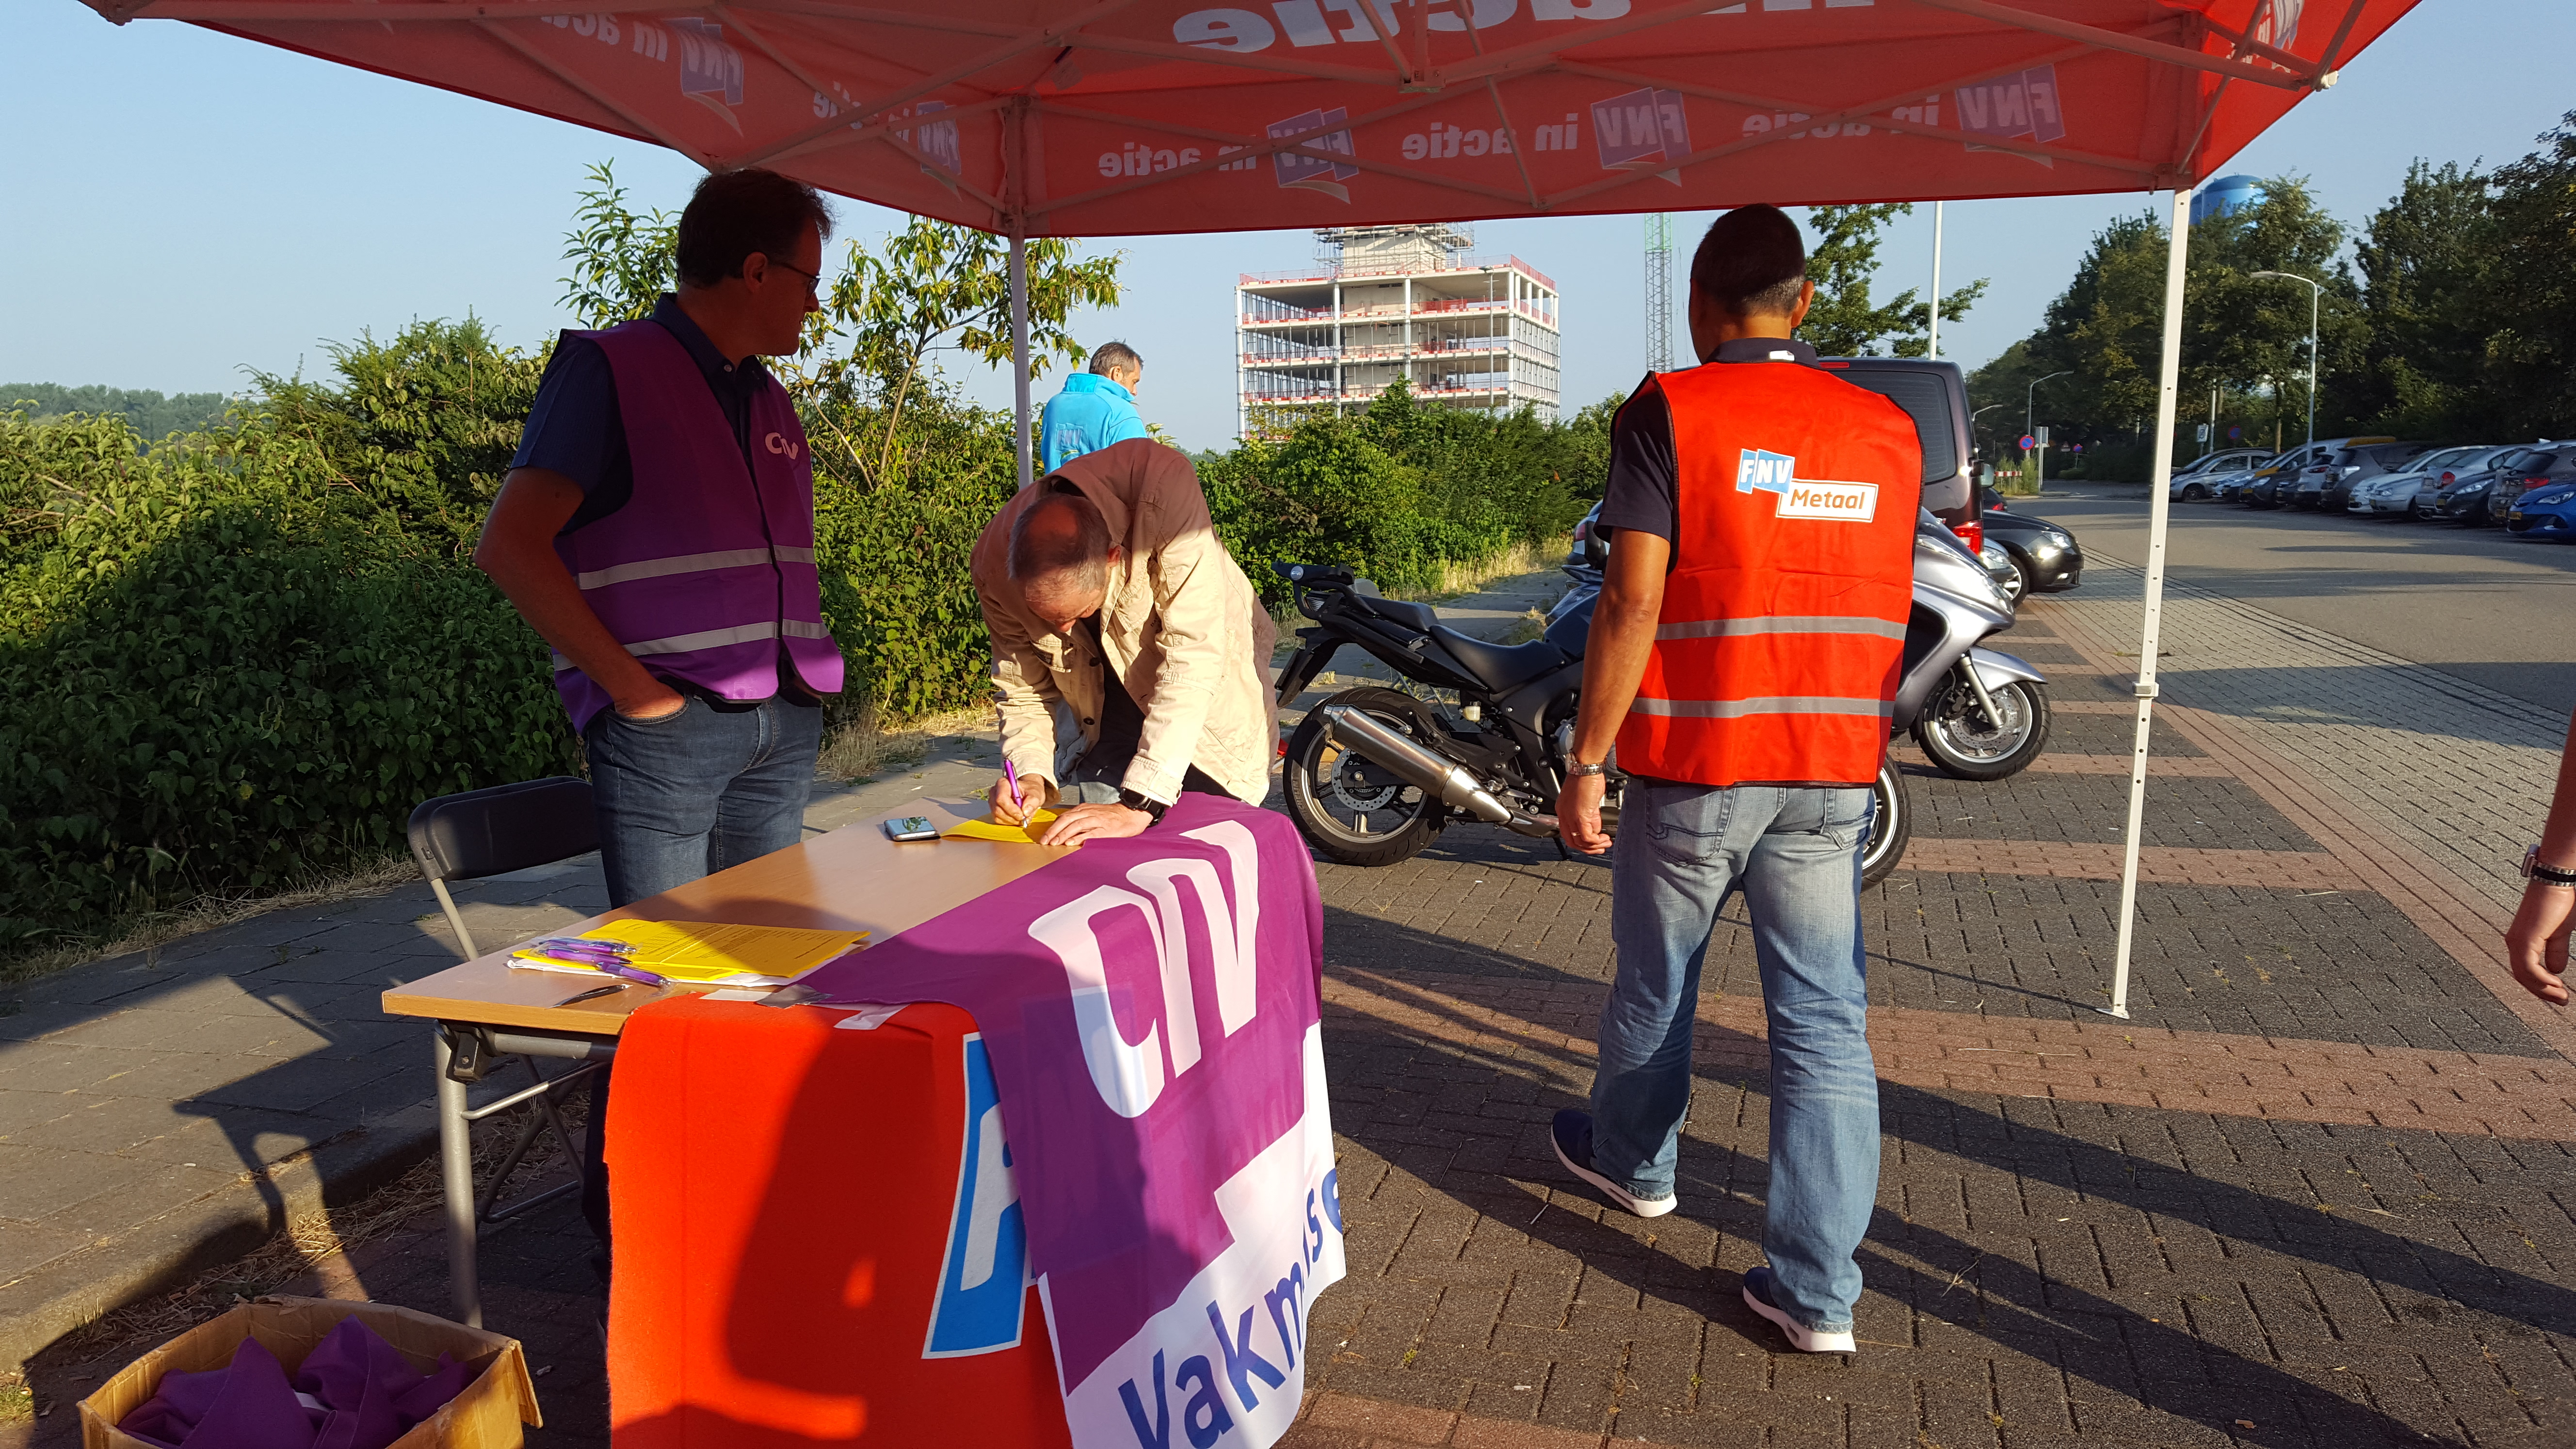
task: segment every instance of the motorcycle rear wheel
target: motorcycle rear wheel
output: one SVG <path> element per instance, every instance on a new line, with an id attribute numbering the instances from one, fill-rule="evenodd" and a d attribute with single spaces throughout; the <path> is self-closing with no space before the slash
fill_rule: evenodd
<path id="1" fill-rule="evenodd" d="M 1910 840 L 1912 825 L 1911 808 L 1903 774 L 1885 757 L 1873 788 L 1874 808 L 1870 834 L 1863 844 L 1861 882 L 1864 889 L 1878 884 L 1898 867 Z"/>
<path id="2" fill-rule="evenodd" d="M 2045 685 L 2021 680 L 1988 688 L 1988 693 L 2004 717 L 2001 721 L 1988 721 L 1969 684 L 1955 668 L 1926 700 L 1912 731 L 1913 738 L 1938 768 L 1956 778 L 1990 783 L 2022 771 L 2044 751 L 2051 724 Z"/>
<path id="3" fill-rule="evenodd" d="M 1354 708 L 1427 745 L 1436 737 L 1436 723 L 1420 700 L 1389 688 L 1361 687 L 1339 692 L 1309 711 L 1290 738 L 1283 766 L 1283 793 L 1288 814 L 1319 856 L 1339 864 L 1373 867 L 1396 864 L 1423 851 L 1446 823 L 1447 807 L 1417 787 L 1388 775 L 1377 765 L 1335 743 L 1326 730 L 1325 706 Z"/>

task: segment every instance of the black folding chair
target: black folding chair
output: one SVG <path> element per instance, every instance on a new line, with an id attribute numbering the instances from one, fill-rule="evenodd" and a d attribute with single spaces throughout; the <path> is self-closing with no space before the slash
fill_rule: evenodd
<path id="1" fill-rule="evenodd" d="M 560 1118 L 557 1106 L 567 1088 L 607 1066 L 611 1048 L 594 1048 L 585 1060 L 552 1078 L 544 1077 L 525 1048 L 515 1037 L 476 1023 L 440 1022 L 442 1118 L 442 1135 L 469 1133 L 471 1124 L 527 1104 L 535 1105 L 509 1152 L 460 1226 L 470 1240 L 474 1222 L 501 1222 L 584 1187 L 590 1169 L 584 1154 Z M 550 777 L 431 799 L 414 809 L 407 826 L 410 849 L 428 879 L 454 932 L 464 960 L 479 954 L 446 882 L 479 879 L 554 863 L 598 849 L 591 785 L 573 777 Z M 552 1129 L 574 1166 L 577 1179 L 498 1207 L 502 1188 L 543 1130 Z M 463 1089 L 498 1068 L 507 1056 L 517 1056 L 533 1084 L 479 1107 L 465 1107 Z M 460 1140 L 449 1147 L 450 1216 L 462 1215 L 461 1202 L 471 1193 L 470 1141 Z M 463 1192 L 453 1179 L 464 1174 Z"/>

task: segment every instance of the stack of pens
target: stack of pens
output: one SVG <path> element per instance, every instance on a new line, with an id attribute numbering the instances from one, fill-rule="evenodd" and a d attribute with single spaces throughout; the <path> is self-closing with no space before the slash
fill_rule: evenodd
<path id="1" fill-rule="evenodd" d="M 531 941 L 513 951 L 511 957 L 538 965 L 589 970 L 654 987 L 667 985 L 665 977 L 631 964 L 635 949 L 628 942 L 580 937 L 549 936 Z"/>

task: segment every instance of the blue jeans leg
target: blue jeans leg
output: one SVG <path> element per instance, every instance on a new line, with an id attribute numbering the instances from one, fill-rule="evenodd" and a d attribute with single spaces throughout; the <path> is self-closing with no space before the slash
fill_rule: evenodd
<path id="1" fill-rule="evenodd" d="M 640 722 L 603 710 L 587 731 L 590 771 L 610 903 L 620 907 L 799 841 L 822 725 L 823 708 L 777 696 L 748 709 L 719 709 L 692 695 L 678 713 Z"/>
<path id="2" fill-rule="evenodd" d="M 1770 1156 L 1764 1248 L 1774 1270 L 1774 1304 L 1813 1330 L 1848 1328 L 1863 1281 L 1854 1254 L 1866 1233 L 1877 1194 L 1880 1163 L 1879 1106 L 1874 1064 L 1866 1038 L 1865 953 L 1859 921 L 1859 844 L 1866 837 L 1872 802 L 1866 790 L 1793 790 L 1791 803 L 1757 845 L 1743 880 L 1765 1001 L 1771 1077 Z"/>
<path id="3" fill-rule="evenodd" d="M 1861 1283 L 1853 1257 L 1875 1200 L 1879 1148 L 1874 1068 L 1868 1053 L 1858 912 L 1859 842 L 1866 834 L 1870 803 L 1867 790 L 1754 786 L 1720 788 L 1632 782 L 1613 864 L 1612 928 L 1619 966 L 1599 1032 L 1599 1066 L 1592 1094 L 1594 1167 L 1630 1191 L 1650 1199 L 1671 1193 L 1689 1095 L 1692 1024 L 1709 936 L 1730 889 L 1747 894 L 1770 1027 L 1773 1085 L 1766 1251 L 1775 1267 L 1777 1305 L 1813 1329 L 1845 1329 Z"/>

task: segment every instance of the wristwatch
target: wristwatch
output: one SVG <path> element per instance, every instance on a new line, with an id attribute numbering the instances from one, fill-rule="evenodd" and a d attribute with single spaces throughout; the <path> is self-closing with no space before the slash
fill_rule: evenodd
<path id="1" fill-rule="evenodd" d="M 1164 802 L 1156 801 L 1134 790 L 1122 788 L 1119 797 L 1119 803 L 1128 809 L 1148 814 L 1155 823 L 1159 823 L 1169 806 Z"/>
<path id="2" fill-rule="evenodd" d="M 1580 777 L 1601 776 L 1606 774 L 1607 767 L 1606 760 L 1587 764 L 1577 761 L 1568 760 L 1566 772 L 1569 777 Z"/>
<path id="3" fill-rule="evenodd" d="M 2540 847 L 2536 843 L 2527 850 L 2521 865 L 2521 873 L 2524 878 L 2539 881 L 2555 887 L 2576 887 L 2576 870 L 2564 870 L 2540 864 L 2538 857 Z"/>

